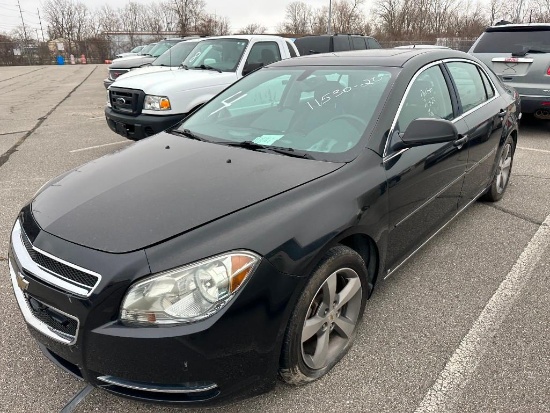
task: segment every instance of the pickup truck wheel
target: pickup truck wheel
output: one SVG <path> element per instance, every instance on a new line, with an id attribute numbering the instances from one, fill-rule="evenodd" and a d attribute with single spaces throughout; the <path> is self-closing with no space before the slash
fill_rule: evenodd
<path id="1" fill-rule="evenodd" d="M 357 327 L 361 321 L 368 293 L 367 270 L 364 262 L 360 255 L 350 248 L 339 245 L 329 250 L 313 272 L 300 297 L 289 322 L 285 336 L 280 362 L 279 374 L 283 381 L 296 385 L 307 383 L 323 376 L 347 353 L 355 338 Z"/>

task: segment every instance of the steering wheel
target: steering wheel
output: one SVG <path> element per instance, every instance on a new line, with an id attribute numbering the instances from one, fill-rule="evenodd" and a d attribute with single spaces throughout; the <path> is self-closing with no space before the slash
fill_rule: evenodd
<path id="1" fill-rule="evenodd" d="M 360 131 L 362 131 L 365 127 L 366 129 L 367 124 L 363 119 L 357 116 L 349 114 L 342 114 L 330 119 L 329 123 L 330 122 L 341 119 L 346 120 L 354 126 Z"/>

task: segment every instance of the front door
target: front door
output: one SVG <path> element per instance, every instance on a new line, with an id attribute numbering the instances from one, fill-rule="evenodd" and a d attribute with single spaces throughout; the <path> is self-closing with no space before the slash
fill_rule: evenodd
<path id="1" fill-rule="evenodd" d="M 457 112 L 453 106 L 449 89 L 450 82 L 445 79 L 440 65 L 432 65 L 420 71 L 413 80 L 405 97 L 395 125 L 392 140 L 388 146 L 384 160 L 388 183 L 389 199 L 389 240 L 386 267 L 390 271 L 414 251 L 414 248 L 430 237 L 435 232 L 457 212 L 457 206 L 462 187 L 468 156 L 467 149 L 452 142 L 432 144 L 400 150 L 391 150 L 392 145 L 406 129 L 413 120 L 419 118 L 436 118 L 452 120 Z M 460 135 L 467 133 L 467 126 L 463 120 L 454 121 Z"/>

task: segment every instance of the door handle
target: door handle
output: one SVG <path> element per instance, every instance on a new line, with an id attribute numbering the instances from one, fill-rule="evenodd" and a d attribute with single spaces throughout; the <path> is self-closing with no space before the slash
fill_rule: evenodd
<path id="1" fill-rule="evenodd" d="M 504 118 L 506 116 L 507 112 L 506 110 L 502 109 L 498 112 L 498 116 L 501 118 Z"/>
<path id="2" fill-rule="evenodd" d="M 459 138 L 453 142 L 453 145 L 459 149 L 461 149 L 463 145 L 467 142 L 468 139 L 468 135 L 459 135 L 458 134 Z"/>

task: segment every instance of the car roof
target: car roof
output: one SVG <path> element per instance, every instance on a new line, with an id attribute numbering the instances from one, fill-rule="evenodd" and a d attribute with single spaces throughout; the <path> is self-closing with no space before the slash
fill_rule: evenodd
<path id="1" fill-rule="evenodd" d="M 433 49 L 407 48 L 395 49 L 376 49 L 349 51 L 309 55 L 284 60 L 271 64 L 270 67 L 313 66 L 329 66 L 333 65 L 352 66 L 373 66 L 402 67 L 408 62 L 412 60 L 417 61 L 432 61 L 451 58 L 460 58 L 478 61 L 467 53 L 451 49 Z"/>
<path id="2" fill-rule="evenodd" d="M 520 31 L 525 30 L 539 30 L 541 29 L 546 30 L 550 30 L 550 23 L 530 23 L 528 24 L 502 24 L 488 27 L 485 31 L 487 32 L 504 31 L 512 31 L 516 30 Z"/>

